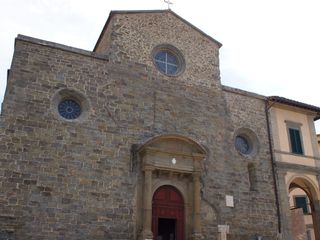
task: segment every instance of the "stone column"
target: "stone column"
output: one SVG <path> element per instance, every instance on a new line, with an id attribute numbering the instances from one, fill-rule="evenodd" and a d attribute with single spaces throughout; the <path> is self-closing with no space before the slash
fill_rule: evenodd
<path id="1" fill-rule="evenodd" d="M 153 168 L 148 166 L 144 168 L 144 185 L 143 214 L 143 230 L 142 237 L 143 235 L 143 240 L 151 240 L 153 239 L 153 235 L 151 227 L 152 227 L 152 174 Z"/>
<path id="2" fill-rule="evenodd" d="M 194 193 L 193 191 L 194 197 L 194 219 L 193 238 L 195 240 L 200 239 L 202 235 L 201 234 L 201 220 L 200 222 L 201 216 L 201 209 L 200 202 L 201 204 L 200 185 L 200 172 L 195 172 L 193 175 L 193 181 Z"/>
<path id="3" fill-rule="evenodd" d="M 289 203 L 289 198 L 288 193 L 287 186 L 285 181 L 286 171 L 281 169 L 278 169 L 278 187 L 280 211 L 281 227 L 281 234 L 283 239 L 293 239 L 292 232 L 291 213 Z"/>
<path id="4" fill-rule="evenodd" d="M 314 199 L 317 197 L 313 196 L 313 211 L 312 216 L 313 222 L 313 226 L 315 234 L 315 238 L 316 240 L 320 240 L 320 200 L 318 199 Z M 320 184 L 320 174 L 317 174 L 318 186 L 319 188 Z M 318 166 L 320 166 L 320 161 L 315 161 L 318 162 Z M 318 191 L 317 189 L 316 191 Z"/>
<path id="5" fill-rule="evenodd" d="M 315 234 L 315 238 L 316 240 L 320 240 L 320 201 L 318 200 L 314 200 L 313 203 L 313 207 L 314 207 L 312 215 L 313 222 L 313 226 Z"/>

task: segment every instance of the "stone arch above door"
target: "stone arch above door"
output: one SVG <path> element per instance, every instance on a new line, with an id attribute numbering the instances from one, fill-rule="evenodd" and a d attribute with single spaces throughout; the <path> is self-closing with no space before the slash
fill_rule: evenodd
<path id="1" fill-rule="evenodd" d="M 149 139 L 139 147 L 138 151 L 147 147 L 153 146 L 168 142 L 171 140 L 176 142 L 180 142 L 187 147 L 188 150 L 192 150 L 193 152 L 206 155 L 207 153 L 206 149 L 200 144 L 196 141 L 188 137 L 177 134 L 162 134 L 164 135 L 160 135 L 153 137 Z"/>
<path id="2" fill-rule="evenodd" d="M 142 161 L 142 169 L 146 166 L 152 166 L 157 169 L 183 173 L 191 173 L 197 171 L 202 171 L 202 162 L 205 158 L 207 154 L 205 148 L 190 138 L 179 135 L 173 134 L 167 134 L 155 137 L 149 140 L 142 145 L 138 148 L 138 152 Z M 175 158 L 175 162 L 171 161 Z"/>

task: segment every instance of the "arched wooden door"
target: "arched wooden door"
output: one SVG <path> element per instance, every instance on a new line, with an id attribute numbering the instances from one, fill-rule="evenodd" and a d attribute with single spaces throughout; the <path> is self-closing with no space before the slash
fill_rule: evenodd
<path id="1" fill-rule="evenodd" d="M 180 192 L 175 188 L 171 186 L 165 185 L 158 188 L 154 194 L 153 198 L 152 207 L 152 229 L 154 236 L 154 240 L 184 240 L 184 203 L 183 198 Z"/>

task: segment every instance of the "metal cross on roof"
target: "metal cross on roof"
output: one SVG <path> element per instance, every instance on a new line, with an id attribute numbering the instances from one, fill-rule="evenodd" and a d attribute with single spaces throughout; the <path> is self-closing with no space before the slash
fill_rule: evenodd
<path id="1" fill-rule="evenodd" d="M 168 6 L 168 9 L 170 9 L 170 5 L 173 4 L 170 0 L 164 0 L 165 4 L 166 2 Z"/>

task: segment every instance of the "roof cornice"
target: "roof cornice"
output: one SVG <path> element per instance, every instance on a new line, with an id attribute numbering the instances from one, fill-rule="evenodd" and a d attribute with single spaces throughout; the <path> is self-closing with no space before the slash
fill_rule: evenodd
<path id="1" fill-rule="evenodd" d="M 316 113 L 317 117 L 314 119 L 316 120 L 320 119 L 320 108 L 316 106 L 308 104 L 293 100 L 278 96 L 271 96 L 267 98 L 269 102 L 273 102 L 286 105 L 289 106 L 295 107 L 309 111 Z"/>

